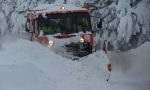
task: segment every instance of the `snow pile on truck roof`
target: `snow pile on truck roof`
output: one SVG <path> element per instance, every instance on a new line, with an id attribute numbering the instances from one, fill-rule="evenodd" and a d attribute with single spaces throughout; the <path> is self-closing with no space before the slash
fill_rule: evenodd
<path id="1" fill-rule="evenodd" d="M 48 13 L 52 12 L 50 13 L 61 12 L 69 12 L 67 11 L 71 12 L 80 11 L 84 12 L 88 12 L 88 9 L 80 7 L 74 6 L 75 5 L 63 4 L 42 4 L 44 5 L 40 5 L 32 9 L 31 10 L 31 11 L 35 11 L 37 13 Z"/>

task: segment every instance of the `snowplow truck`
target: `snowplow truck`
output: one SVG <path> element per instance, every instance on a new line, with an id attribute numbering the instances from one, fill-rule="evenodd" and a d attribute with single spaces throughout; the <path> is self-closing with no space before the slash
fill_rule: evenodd
<path id="1" fill-rule="evenodd" d="M 58 47 L 61 48 L 65 48 L 66 52 L 71 52 L 72 55 L 79 56 L 85 56 L 93 52 L 94 50 L 94 37 L 92 32 L 91 19 L 90 14 L 89 16 L 89 11 L 87 8 L 72 6 L 74 5 L 60 4 L 48 4 L 44 5 L 41 5 L 27 11 L 27 16 L 26 14 L 27 20 L 26 27 L 26 31 L 29 32 L 32 41 L 36 41 L 42 44 L 43 45 L 50 47 L 48 48 L 58 49 Z"/>

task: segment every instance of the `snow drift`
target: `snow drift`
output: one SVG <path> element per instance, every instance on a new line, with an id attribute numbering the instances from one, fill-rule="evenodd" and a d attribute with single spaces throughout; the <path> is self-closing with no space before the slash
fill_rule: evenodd
<path id="1" fill-rule="evenodd" d="M 91 88 L 96 89 L 94 88 L 99 88 L 104 85 L 106 84 L 104 83 L 108 75 L 108 72 L 106 66 L 108 62 L 108 58 L 106 56 L 103 52 L 97 52 L 93 54 L 83 58 L 79 61 L 73 61 L 70 59 L 68 59 L 56 54 L 52 51 L 46 47 L 44 47 L 41 45 L 37 43 L 19 39 L 15 41 L 11 42 L 5 42 L 2 44 L 2 48 L 3 48 L 0 52 L 0 85 L 0 89 L 3 90 L 8 90 L 12 89 L 19 90 L 42 90 L 40 89 L 47 90 L 66 90 L 75 89 L 82 90 L 86 88 Z M 102 81 L 100 83 L 96 83 L 100 81 L 98 80 Z"/>
<path id="2" fill-rule="evenodd" d="M 31 42 L 26 40 L 19 39 L 12 42 L 3 42 L 2 47 L 0 51 L 0 90 L 8 90 L 12 89 L 19 90 L 42 90 L 40 89 L 47 90 L 98 90 L 96 89 L 103 90 L 121 90 L 119 89 L 126 90 L 149 90 L 150 81 L 149 60 L 149 49 L 150 43 L 146 43 L 139 48 L 129 51 L 125 53 L 119 53 L 121 54 L 115 53 L 116 54 L 109 53 L 109 59 L 112 62 L 113 68 L 112 74 L 110 78 L 110 82 L 106 82 L 109 73 L 107 70 L 106 66 L 108 63 L 108 59 L 103 51 L 98 51 L 86 57 L 81 58 L 79 61 L 73 61 L 62 56 L 58 55 L 51 50 L 35 42 Z M 110 56 L 113 55 L 113 57 Z"/>
<path id="3" fill-rule="evenodd" d="M 113 67 L 113 71 L 111 79 L 112 83 L 118 83 L 122 82 L 126 83 L 128 82 L 132 82 L 137 83 L 135 84 L 139 87 L 135 89 L 138 90 L 149 90 L 150 86 L 150 69 L 149 71 L 150 65 L 150 54 L 149 56 L 150 50 L 150 43 L 148 42 L 147 42 L 145 43 L 138 48 L 137 49 L 133 49 L 127 52 L 119 52 L 113 53 L 115 52 L 110 52 L 108 56 L 109 56 L 110 62 L 111 62 Z M 132 87 L 135 85 L 131 84 Z"/>

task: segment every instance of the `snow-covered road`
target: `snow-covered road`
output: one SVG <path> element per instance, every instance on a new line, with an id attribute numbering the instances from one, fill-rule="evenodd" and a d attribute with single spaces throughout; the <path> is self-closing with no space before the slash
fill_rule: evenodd
<path id="1" fill-rule="evenodd" d="M 148 55 L 150 43 L 143 44 L 146 46 L 143 46 L 135 50 L 130 51 L 126 53 L 130 55 L 134 55 L 136 56 L 132 58 L 138 57 L 141 52 L 146 52 L 145 56 L 141 57 L 142 58 L 146 60 L 141 61 L 141 59 L 129 62 L 127 58 L 127 60 L 119 61 L 120 55 L 118 54 L 114 54 L 115 57 L 110 57 L 112 61 L 113 67 L 113 71 L 111 77 L 110 82 L 106 82 L 109 72 L 108 72 L 106 67 L 108 63 L 108 59 L 106 55 L 101 51 L 98 51 L 86 57 L 81 58 L 79 61 L 73 61 L 70 59 L 65 58 L 55 53 L 50 49 L 39 44 L 35 42 L 31 42 L 26 40 L 18 39 L 20 40 L 15 40 L 12 42 L 3 42 L 2 47 L 0 51 L 0 90 L 149 90 L 150 82 L 149 75 L 150 77 L 149 70 L 149 57 L 145 58 L 143 58 L 150 55 Z M 114 61 L 116 60 L 112 58 L 117 58 L 118 60 Z M 122 53 L 123 57 L 126 54 Z M 143 71 L 143 69 L 146 70 L 147 71 Z M 140 67 L 138 66 L 140 63 Z M 148 69 L 144 69 L 145 67 Z M 112 53 L 109 54 L 112 55 Z M 119 55 L 119 57 L 116 56 Z"/>

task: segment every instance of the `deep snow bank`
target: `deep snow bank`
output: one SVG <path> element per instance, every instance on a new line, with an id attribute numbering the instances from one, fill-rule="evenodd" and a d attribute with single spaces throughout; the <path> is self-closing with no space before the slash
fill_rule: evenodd
<path id="1" fill-rule="evenodd" d="M 143 44 L 143 45 L 136 49 L 133 49 L 127 52 L 118 52 L 120 53 L 110 52 L 108 55 L 113 68 L 112 69 L 112 73 L 111 78 L 110 80 L 113 85 L 113 87 L 117 88 L 119 90 L 149 90 L 150 88 L 150 56 L 150 42 L 147 42 Z"/>
<path id="2" fill-rule="evenodd" d="M 37 43 L 19 39 L 15 41 L 11 42 L 3 42 L 2 46 L 2 50 L 0 52 L 0 89 L 3 90 L 8 90 L 12 89 L 19 90 L 67 90 L 83 90 L 87 88 L 94 90 L 94 89 L 107 87 L 106 86 L 106 84 L 105 80 L 107 77 L 108 71 L 107 73 L 106 66 L 108 60 L 104 53 L 100 51 L 88 56 L 83 58 L 79 61 L 73 61 L 69 59 L 63 57 L 56 54 L 46 47 L 44 47 Z"/>
<path id="3" fill-rule="evenodd" d="M 118 72 L 122 75 L 123 75 L 122 79 L 130 79 L 134 81 L 146 81 L 150 82 L 150 69 L 149 71 L 150 65 L 150 43 L 148 42 L 145 43 L 138 48 L 137 49 L 133 49 L 127 52 L 123 52 L 115 53 L 113 52 L 109 53 L 109 57 L 111 62 L 113 66 L 113 70 L 115 75 L 119 73 Z"/>
<path id="4" fill-rule="evenodd" d="M 106 82 L 106 78 L 108 77 L 108 72 L 106 66 L 108 62 L 107 56 L 101 51 L 96 52 L 86 57 L 81 58 L 79 61 L 73 61 L 56 54 L 52 50 L 42 46 L 38 43 L 20 39 L 18 40 L 13 40 L 13 42 L 2 42 L 2 48 L 0 52 L 0 89 L 3 90 L 13 90 L 11 89 L 20 90 L 75 90 L 149 90 L 150 83 L 149 80 L 150 73 L 149 70 L 149 57 L 150 43 L 146 43 L 137 49 L 122 53 L 109 54 L 109 57 L 113 65 L 113 69 L 111 77 L 110 82 Z"/>

